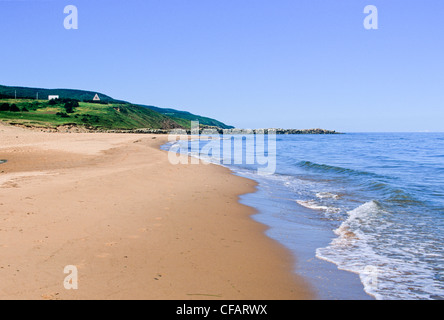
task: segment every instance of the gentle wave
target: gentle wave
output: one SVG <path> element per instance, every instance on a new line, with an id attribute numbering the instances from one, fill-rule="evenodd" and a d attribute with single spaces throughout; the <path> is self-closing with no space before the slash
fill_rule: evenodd
<path id="1" fill-rule="evenodd" d="M 329 192 L 318 192 L 320 193 L 316 193 L 316 197 L 320 199 L 335 199 L 335 200 L 340 198 L 341 197 L 340 195 Z"/>
<path id="2" fill-rule="evenodd" d="M 300 161 L 298 164 L 299 167 L 313 169 L 319 171 L 346 175 L 355 178 L 354 183 L 358 186 L 365 189 L 367 191 L 373 191 L 381 193 L 383 195 L 381 199 L 385 202 L 392 203 L 399 206 L 407 206 L 414 205 L 418 206 L 423 205 L 423 202 L 419 200 L 411 194 L 393 185 L 393 178 L 376 174 L 374 173 L 336 166 L 332 166 L 328 165 L 315 163 L 310 161 Z M 356 179 L 357 177 L 361 177 L 361 179 Z"/>
<path id="3" fill-rule="evenodd" d="M 380 300 L 385 299 L 432 299 L 442 296 L 443 292 L 441 287 L 434 281 L 433 271 L 429 269 L 426 263 L 400 246 L 398 247 L 396 242 L 400 237 L 390 238 L 390 234 L 397 227 L 385 217 L 390 215 L 378 201 L 370 201 L 348 212 L 348 218 L 334 232 L 338 237 L 332 241 L 328 247 L 316 249 L 316 257 L 334 263 L 341 269 L 359 274 L 365 290 L 369 294 Z"/>
<path id="4" fill-rule="evenodd" d="M 337 166 L 333 166 L 324 164 L 319 164 L 314 162 L 308 161 L 301 161 L 296 164 L 300 167 L 305 168 L 306 168 L 323 172 L 329 172 L 350 175 L 371 176 L 377 177 L 380 176 L 370 172 L 351 169 L 349 168 L 345 168 Z"/>
<path id="5" fill-rule="evenodd" d="M 359 183 L 361 187 L 368 191 L 375 191 L 379 192 L 381 198 L 384 202 L 391 203 L 398 206 L 409 206 L 413 205 L 420 206 L 424 204 L 423 201 L 418 200 L 415 196 L 403 190 L 388 183 L 380 181 L 366 180 Z"/>
<path id="6" fill-rule="evenodd" d="M 302 206 L 313 210 L 321 210 L 326 212 L 327 213 L 336 213 L 342 211 L 340 210 L 342 209 L 329 206 L 323 205 L 320 204 L 315 201 L 311 200 L 313 201 L 296 200 L 297 203 Z"/>

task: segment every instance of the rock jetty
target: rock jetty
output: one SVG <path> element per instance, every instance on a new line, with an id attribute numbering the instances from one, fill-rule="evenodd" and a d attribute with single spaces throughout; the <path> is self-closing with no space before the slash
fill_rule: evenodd
<path id="1" fill-rule="evenodd" d="M 240 134 L 277 134 L 281 135 L 290 134 L 342 134 L 333 130 L 319 129 L 253 129 L 231 129 L 209 128 L 199 129 L 199 134 L 216 134 L 214 133 L 223 134 L 229 134 L 233 135 Z M 177 130 L 153 129 L 135 129 L 133 130 L 107 130 L 104 132 L 113 133 L 124 133 L 147 134 L 168 134 L 173 132 L 180 133 L 186 131 L 187 134 L 195 134 L 195 132 L 191 132 L 191 130 L 187 130 L 181 129 Z"/>

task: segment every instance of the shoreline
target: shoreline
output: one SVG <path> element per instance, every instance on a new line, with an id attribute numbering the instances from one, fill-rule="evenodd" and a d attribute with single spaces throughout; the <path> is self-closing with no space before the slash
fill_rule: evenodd
<path id="1" fill-rule="evenodd" d="M 316 257 L 316 250 L 320 247 L 324 247 L 331 243 L 335 237 L 333 230 L 323 228 L 319 225 L 313 227 L 310 222 L 301 220 L 296 224 L 293 220 L 290 227 L 284 227 L 280 219 L 275 216 L 279 213 L 274 211 L 272 202 L 264 192 L 261 180 L 257 177 L 246 176 L 238 172 L 232 167 L 221 164 L 213 163 L 213 165 L 228 169 L 233 175 L 253 181 L 256 185 L 254 192 L 249 192 L 239 196 L 238 202 L 252 208 L 255 212 L 249 216 L 256 222 L 264 226 L 263 234 L 268 238 L 276 242 L 285 249 L 286 253 L 293 258 L 292 267 L 292 272 L 306 281 L 309 285 L 312 299 L 327 300 L 372 300 L 376 298 L 365 291 L 363 284 L 359 278 L 359 274 L 349 271 L 339 269 L 335 263 Z M 298 210 L 299 214 L 311 216 L 313 213 L 312 209 L 300 206 Z M 298 230 L 297 241 L 294 237 L 292 227 Z M 315 239 L 312 238 L 315 233 Z"/>
<path id="2" fill-rule="evenodd" d="M 313 217 L 318 211 L 299 204 L 295 207 L 290 204 L 294 195 L 282 189 L 279 203 L 273 200 L 275 196 L 266 193 L 265 189 L 270 188 L 269 181 L 256 174 L 244 172 L 232 164 L 228 165 L 217 162 L 203 160 L 196 156 L 191 157 L 229 170 L 231 174 L 253 181 L 256 185 L 256 191 L 240 195 L 239 202 L 254 209 L 255 213 L 250 216 L 255 221 L 265 226 L 264 234 L 284 247 L 288 254 L 294 258 L 293 272 L 307 281 L 310 285 L 312 295 L 321 300 L 374 300 L 374 296 L 366 292 L 364 285 L 359 274 L 338 268 L 337 264 L 318 257 L 316 253 L 318 249 L 326 247 L 335 239 L 336 235 L 329 225 L 324 224 L 320 221 L 315 222 L 304 217 Z M 282 217 L 281 211 L 294 213 L 292 219 Z"/>
<path id="3" fill-rule="evenodd" d="M 285 300 L 313 298 L 309 285 L 293 272 L 294 257 L 282 246 L 265 235 L 268 227 L 252 219 L 255 210 L 239 203 L 240 195 L 255 191 L 255 182 L 235 175 L 227 168 L 214 165 L 170 165 L 165 152 L 158 148 L 167 141 L 165 136 L 154 135 L 83 133 L 43 133 L 12 127 L 0 126 L 1 143 L 0 158 L 9 161 L 0 165 L 0 208 L 2 219 L 0 249 L 3 258 L 0 264 L 0 299 L 177 299 L 181 300 L 204 299 L 281 299 Z M 79 274 L 79 289 L 67 291 L 63 287 L 65 265 L 77 265 Z"/>

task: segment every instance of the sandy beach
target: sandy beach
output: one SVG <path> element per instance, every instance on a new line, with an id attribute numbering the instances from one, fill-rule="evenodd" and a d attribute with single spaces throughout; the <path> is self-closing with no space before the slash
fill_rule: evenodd
<path id="1" fill-rule="evenodd" d="M 158 147 L 167 141 L 167 136 L 95 133 L 46 133 L 0 125 L 0 159 L 9 161 L 0 165 L 0 299 L 269 299 L 308 299 L 312 297 L 309 286 L 292 272 L 294 261 L 289 252 L 276 242 L 265 236 L 266 227 L 250 218 L 254 210 L 238 203 L 239 195 L 255 191 L 255 182 L 231 174 L 228 169 L 213 165 L 173 165 L 169 163 L 167 153 Z M 66 290 L 63 285 L 64 269 L 68 264 L 78 267 L 79 290 Z"/>

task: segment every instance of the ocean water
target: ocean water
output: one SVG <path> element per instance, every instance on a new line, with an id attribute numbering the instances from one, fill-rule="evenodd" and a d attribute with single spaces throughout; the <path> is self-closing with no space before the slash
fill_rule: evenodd
<path id="1" fill-rule="evenodd" d="M 256 193 L 242 196 L 241 202 L 257 209 L 256 219 L 270 227 L 266 234 L 283 244 L 298 258 L 295 262 L 295 271 L 310 280 L 319 297 L 325 299 L 363 299 L 370 297 L 383 300 L 398 299 L 444 299 L 444 133 L 350 133 L 342 135 L 276 135 L 276 171 L 272 174 L 258 174 L 258 164 L 226 164 L 234 173 L 257 181 L 259 185 Z M 181 146 L 179 151 L 220 164 L 224 158 L 223 150 L 216 156 L 207 154 L 203 155 L 192 148 L 190 143 L 181 141 L 172 145 Z M 200 141 L 199 147 L 202 151 L 208 141 Z M 243 152 L 246 157 L 252 151 L 244 146 Z M 170 148 L 170 144 L 164 146 L 165 151 Z"/>

